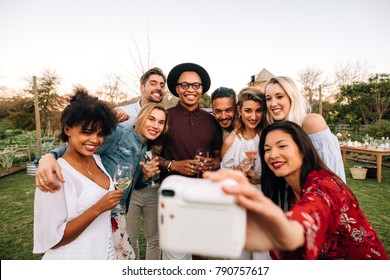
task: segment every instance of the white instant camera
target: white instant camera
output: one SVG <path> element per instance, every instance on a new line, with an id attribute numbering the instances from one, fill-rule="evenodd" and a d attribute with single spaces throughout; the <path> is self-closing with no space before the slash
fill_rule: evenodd
<path id="1" fill-rule="evenodd" d="M 244 248 L 246 231 L 246 213 L 245 209 L 237 205 L 234 197 L 230 195 L 225 194 L 221 188 L 222 185 L 237 185 L 237 183 L 231 179 L 225 180 L 219 183 L 214 183 L 209 180 L 192 178 L 176 175 L 171 175 L 162 182 L 159 192 L 158 219 L 159 224 L 160 244 L 162 249 L 172 251 L 212 257 L 231 258 L 233 259 L 239 257 Z"/>

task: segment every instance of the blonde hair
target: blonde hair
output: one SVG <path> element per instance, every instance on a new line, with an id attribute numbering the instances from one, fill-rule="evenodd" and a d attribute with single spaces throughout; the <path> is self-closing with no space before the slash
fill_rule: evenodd
<path id="1" fill-rule="evenodd" d="M 291 105 L 289 111 L 285 120 L 293 122 L 301 126 L 303 121 L 304 117 L 311 112 L 311 107 L 309 103 L 299 90 L 297 85 L 291 78 L 284 76 L 279 76 L 277 77 L 272 77 L 267 83 L 265 87 L 265 95 L 267 92 L 267 88 L 269 84 L 279 84 L 286 93 L 290 100 Z M 269 110 L 267 110 L 267 119 L 270 124 L 274 122 L 271 114 Z"/>
<path id="2" fill-rule="evenodd" d="M 168 128 L 168 114 L 165 108 L 161 105 L 157 103 L 149 103 L 145 105 L 144 105 L 141 110 L 139 114 L 135 123 L 135 127 L 134 130 L 138 133 L 140 133 L 142 127 L 153 110 L 157 109 L 162 111 L 165 113 L 166 121 L 165 119 L 164 129 L 162 133 L 163 134 L 167 132 Z"/>

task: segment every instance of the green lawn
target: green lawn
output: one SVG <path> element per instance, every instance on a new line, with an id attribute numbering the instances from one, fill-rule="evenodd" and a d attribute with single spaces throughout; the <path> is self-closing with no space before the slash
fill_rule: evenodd
<path id="1" fill-rule="evenodd" d="M 34 177 L 26 175 L 26 172 L 20 172 L 0 179 L 0 219 L 1 223 L 0 236 L 0 256 L 2 260 L 8 259 L 15 260 L 27 260 L 40 259 L 42 255 L 36 255 L 32 254 L 33 234 L 33 205 L 35 186 Z M 385 246 L 387 252 L 390 257 L 390 168 L 383 168 L 383 176 L 382 183 L 379 185 L 375 179 L 357 180 L 353 180 L 348 170 L 356 163 L 348 161 L 346 166 L 347 174 L 347 182 L 358 199 L 365 214 L 377 232 Z M 141 237 L 141 247 L 145 247 L 145 240 Z M 141 259 L 144 259 L 144 249 L 141 248 Z"/>

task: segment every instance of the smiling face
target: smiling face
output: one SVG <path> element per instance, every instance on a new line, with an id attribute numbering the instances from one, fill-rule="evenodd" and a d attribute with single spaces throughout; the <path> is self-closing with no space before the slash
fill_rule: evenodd
<path id="1" fill-rule="evenodd" d="M 93 155 L 96 150 L 104 141 L 104 136 L 99 126 L 95 132 L 89 125 L 86 129 L 83 129 L 83 124 L 79 124 L 71 127 L 66 125 L 64 127 L 65 132 L 68 137 L 68 150 L 75 152 L 84 156 L 89 156 Z"/>
<path id="2" fill-rule="evenodd" d="M 189 110 L 194 110 L 198 105 L 203 92 L 203 87 L 201 86 L 196 90 L 191 86 L 190 85 L 187 89 L 183 89 L 180 85 L 176 85 L 176 92 L 178 93 L 181 105 L 188 109 Z M 193 84 L 194 83 L 202 83 L 202 81 L 199 75 L 195 72 L 183 72 L 180 76 L 177 82 L 178 84 L 183 83 Z"/>
<path id="3" fill-rule="evenodd" d="M 264 146 L 264 159 L 266 163 L 272 172 L 274 172 L 277 177 L 284 177 L 287 182 L 291 185 L 299 185 L 300 179 L 301 168 L 303 163 L 303 155 L 294 141 L 291 135 L 279 129 L 272 131 L 268 133 L 265 139 Z"/>
<path id="4" fill-rule="evenodd" d="M 217 98 L 213 100 L 212 107 L 213 113 L 215 118 L 221 127 L 229 131 L 232 130 L 233 126 L 232 124 L 235 117 L 235 112 L 234 108 L 235 106 L 234 101 L 232 98 L 228 97 L 224 97 L 220 98 Z"/>
<path id="5" fill-rule="evenodd" d="M 260 103 L 252 100 L 247 100 L 245 101 L 244 101 L 241 107 L 238 107 L 238 111 L 243 123 L 244 123 L 245 127 L 251 129 L 256 129 L 256 128 L 261 121 L 263 117 L 263 111 L 262 107 Z"/>
<path id="6" fill-rule="evenodd" d="M 159 103 L 163 100 L 165 92 L 165 82 L 163 77 L 159 75 L 153 73 L 145 83 L 145 85 L 141 85 L 140 87 L 140 91 L 142 96 L 142 105 L 146 104 L 148 102 L 152 102 Z"/>
<path id="7" fill-rule="evenodd" d="M 279 84 L 275 83 L 276 84 L 268 84 L 265 91 L 266 103 L 268 111 L 271 115 L 273 119 L 278 121 L 282 120 L 286 120 L 291 107 L 291 102 L 290 98 L 285 91 Z"/>
<path id="8" fill-rule="evenodd" d="M 146 141 L 147 140 L 154 140 L 159 136 L 161 135 L 164 130 L 166 123 L 166 114 L 163 110 L 157 109 L 153 109 L 149 116 L 148 116 L 142 124 L 140 133 L 141 137 L 142 138 Z"/>

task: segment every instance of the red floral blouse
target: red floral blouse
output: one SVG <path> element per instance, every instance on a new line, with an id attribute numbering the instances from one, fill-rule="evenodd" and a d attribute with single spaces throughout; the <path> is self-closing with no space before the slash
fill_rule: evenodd
<path id="1" fill-rule="evenodd" d="M 292 207 L 291 211 L 287 213 L 287 217 L 301 223 L 305 229 L 305 245 L 297 250 L 292 252 L 280 251 L 272 251 L 271 256 L 276 259 L 348 259 L 352 260 L 377 259 L 388 259 L 384 248 L 376 233 L 363 213 L 360 208 L 357 200 L 349 188 L 345 183 L 332 173 L 326 170 L 314 171 L 309 174 L 301 191 L 301 199 Z"/>

